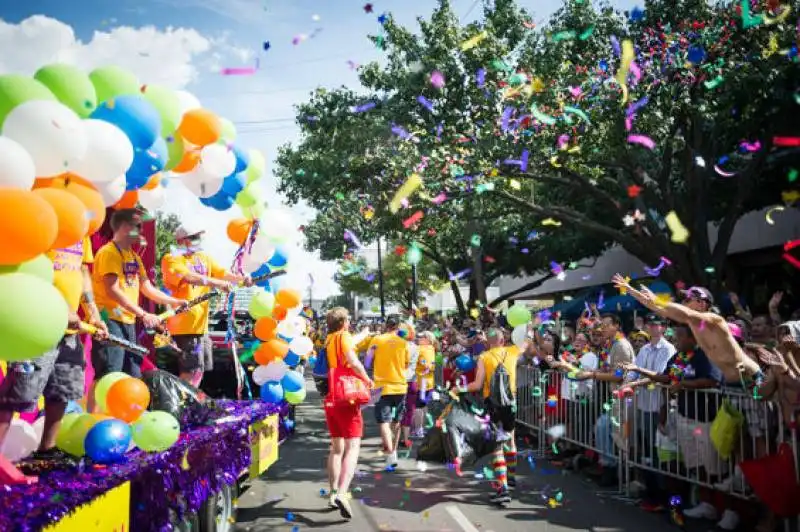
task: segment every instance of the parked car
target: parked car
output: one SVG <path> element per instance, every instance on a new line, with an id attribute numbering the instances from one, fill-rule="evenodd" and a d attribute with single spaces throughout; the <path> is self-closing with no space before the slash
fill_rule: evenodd
<path id="1" fill-rule="evenodd" d="M 213 398 L 220 398 L 237 399 L 237 389 L 236 366 L 234 362 L 234 343 L 227 341 L 228 321 L 230 316 L 225 312 L 214 312 L 209 318 L 209 335 L 213 344 L 213 369 L 204 374 L 200 387 L 206 394 Z M 235 315 L 236 339 L 235 337 L 236 356 L 240 356 L 246 342 L 254 341 L 253 332 L 254 322 L 246 311 L 236 311 Z M 156 363 L 159 368 L 178 375 L 178 354 L 172 347 L 165 347 L 156 350 Z M 252 398 L 259 398 L 259 387 L 252 380 L 252 371 L 257 365 L 252 359 L 241 364 L 244 375 L 248 380 L 247 384 L 243 384 L 241 399 L 248 399 L 247 387 L 248 383 Z"/>

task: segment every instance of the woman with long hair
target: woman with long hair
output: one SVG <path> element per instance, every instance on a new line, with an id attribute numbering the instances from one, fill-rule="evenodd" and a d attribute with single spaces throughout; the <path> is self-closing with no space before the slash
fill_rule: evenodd
<path id="1" fill-rule="evenodd" d="M 343 518 L 348 519 L 352 517 L 349 490 L 357 465 L 363 433 L 363 421 L 360 405 L 336 405 L 328 395 L 324 402 L 325 417 L 331 439 L 330 452 L 327 465 L 330 488 L 329 507 L 338 508 Z M 328 332 L 326 343 L 326 353 L 329 368 L 333 369 L 346 365 L 351 369 L 372 388 L 374 385 L 357 356 L 354 341 L 349 331 L 350 316 L 346 308 L 337 307 L 330 310 L 326 317 Z M 328 382 L 328 388 L 333 389 L 334 383 Z"/>

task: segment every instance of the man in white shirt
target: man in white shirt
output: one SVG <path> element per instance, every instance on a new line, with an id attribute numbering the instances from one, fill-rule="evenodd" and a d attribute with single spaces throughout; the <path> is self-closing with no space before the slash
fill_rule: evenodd
<path id="1" fill-rule="evenodd" d="M 663 390 L 650 386 L 642 386 L 636 388 L 636 426 L 637 430 L 638 454 L 648 460 L 653 467 L 658 467 L 655 445 L 656 434 L 659 421 L 659 412 L 664 399 Z M 650 314 L 645 319 L 645 326 L 651 340 L 642 347 L 636 357 L 634 364 L 625 368 L 630 371 L 628 380 L 642 378 L 636 373 L 639 368 L 648 370 L 659 375 L 663 374 L 676 353 L 676 348 L 664 338 L 666 322 L 660 315 Z M 660 491 L 659 480 L 657 476 L 646 473 L 644 479 L 647 490 L 643 506 L 656 511 L 663 506 Z"/>

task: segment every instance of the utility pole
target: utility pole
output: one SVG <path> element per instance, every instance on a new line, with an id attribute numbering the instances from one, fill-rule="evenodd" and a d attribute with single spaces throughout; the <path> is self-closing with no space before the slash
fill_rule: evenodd
<path id="1" fill-rule="evenodd" d="M 378 265 L 379 287 L 380 309 L 381 319 L 385 321 L 385 307 L 384 284 L 384 277 L 382 267 L 382 260 L 381 239 L 382 238 L 378 237 L 377 249 L 378 255 Z"/>
<path id="2" fill-rule="evenodd" d="M 412 281 L 412 301 L 413 307 L 418 307 L 417 283 L 418 279 L 417 278 L 417 265 L 412 263 L 411 267 Z"/>

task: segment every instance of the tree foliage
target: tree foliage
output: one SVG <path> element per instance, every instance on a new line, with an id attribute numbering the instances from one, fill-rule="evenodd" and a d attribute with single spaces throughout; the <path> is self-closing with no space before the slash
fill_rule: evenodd
<path id="1" fill-rule="evenodd" d="M 798 151 L 774 146 L 773 137 L 796 135 L 798 61 L 791 18 L 780 18 L 790 5 L 751 8 L 762 24 L 746 27 L 735 3 L 710 4 L 702 0 L 647 0 L 644 10 L 622 14 L 606 4 L 569 0 L 539 29 L 512 0 L 497 0 L 485 9 L 483 20 L 461 27 L 447 0 L 442 0 L 429 19 L 421 19 L 419 36 L 388 17 L 374 43 L 386 51 L 385 62 L 366 65 L 359 72 L 363 90 L 318 90 L 297 111 L 303 137 L 299 145 L 280 149 L 276 171 L 281 189 L 292 200 L 304 199 L 320 213 L 307 229 L 308 245 L 322 250 L 323 258 L 338 258 L 354 247 L 344 239 L 346 229 L 368 243 L 380 236 L 419 244 L 426 258 L 437 263 L 441 275 L 470 268 L 474 299 L 484 299 L 481 288 L 496 276 L 555 272 L 583 257 L 594 257 L 613 242 L 653 267 L 666 256 L 672 265 L 663 272 L 669 280 L 713 284 L 712 272 L 722 273 L 733 228 L 743 214 L 779 202 L 789 168 L 798 161 Z M 415 173 L 424 183 L 397 213 L 388 209 L 395 192 Z M 423 217 L 414 224 L 407 221 L 419 211 Z M 710 238 L 709 224 L 717 228 L 715 240 Z M 794 0 L 790 8 L 797 13 L 800 3 Z"/>
<path id="2" fill-rule="evenodd" d="M 160 258 L 171 252 L 171 250 L 175 245 L 175 232 L 181 224 L 178 216 L 172 213 L 166 214 L 160 211 L 155 214 L 156 230 L 156 248 L 155 281 L 157 286 L 162 286 L 163 282 Z"/>

